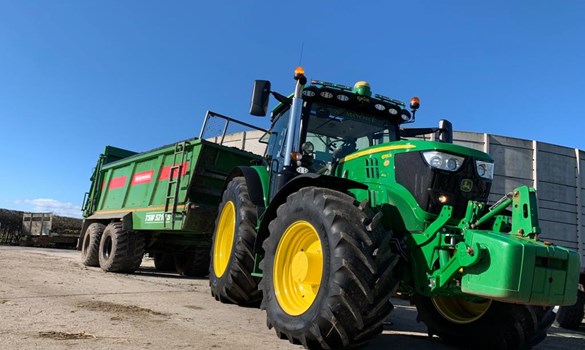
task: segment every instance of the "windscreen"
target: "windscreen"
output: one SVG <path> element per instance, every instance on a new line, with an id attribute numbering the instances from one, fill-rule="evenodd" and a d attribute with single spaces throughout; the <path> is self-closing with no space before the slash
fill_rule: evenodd
<path id="1" fill-rule="evenodd" d="M 314 147 L 314 160 L 321 162 L 335 162 L 349 154 L 368 147 L 386 142 L 397 140 L 397 126 L 388 120 L 352 109 L 318 103 L 313 103 L 310 108 L 309 117 L 304 119 L 306 123 L 308 119 L 307 132 L 305 142 L 311 142 Z"/>

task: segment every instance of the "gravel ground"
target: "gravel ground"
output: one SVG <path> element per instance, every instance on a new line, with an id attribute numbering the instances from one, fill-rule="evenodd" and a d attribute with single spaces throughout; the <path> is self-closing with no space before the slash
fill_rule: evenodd
<path id="1" fill-rule="evenodd" d="M 277 338 L 274 332 L 265 326 L 265 313 L 257 309 L 218 303 L 211 297 L 207 280 L 186 278 L 173 274 L 165 274 L 154 271 L 152 260 L 145 259 L 140 270 L 132 275 L 105 273 L 98 268 L 89 268 L 82 265 L 78 251 L 0 246 L 0 349 L 121 349 L 125 350 L 150 348 L 171 349 L 251 349 L 264 350 L 302 348 Z M 365 349 L 451 349 L 435 337 L 427 338 L 425 326 L 416 322 L 416 311 L 406 300 L 394 299 L 395 308 L 383 334 L 370 343 Z M 554 326 L 550 330 L 548 338 L 535 349 L 585 349 L 585 324 L 577 331 L 568 331 Z"/>

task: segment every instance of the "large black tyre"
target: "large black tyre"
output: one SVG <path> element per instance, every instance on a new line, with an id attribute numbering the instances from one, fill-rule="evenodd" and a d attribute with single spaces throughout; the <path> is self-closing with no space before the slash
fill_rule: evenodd
<path id="1" fill-rule="evenodd" d="M 392 278 L 392 271 L 398 260 L 397 256 L 389 250 L 378 249 L 380 242 L 384 241 L 385 232 L 377 224 L 381 216 L 373 217 L 365 202 L 358 204 L 353 197 L 330 189 L 307 187 L 289 196 L 286 202 L 278 208 L 276 217 L 269 225 L 270 235 L 263 244 L 265 256 L 261 265 L 263 269 L 263 278 L 260 285 L 263 295 L 261 308 L 267 311 L 267 325 L 274 328 L 279 337 L 312 349 L 344 349 L 364 344 L 382 331 L 382 323 L 392 309 L 389 299 L 398 282 Z"/>
<path id="2" fill-rule="evenodd" d="M 157 252 L 159 253 L 155 253 L 153 258 L 154 262 L 155 269 L 158 271 L 167 272 L 171 271 L 175 271 L 175 264 L 174 257 L 171 253 L 167 253 Z"/>
<path id="3" fill-rule="evenodd" d="M 561 306 L 558 311 L 557 316 L 557 321 L 560 326 L 567 329 L 577 329 L 581 324 L 585 315 L 585 292 L 581 290 L 577 290 L 577 300 L 575 304 L 568 306 Z"/>
<path id="4" fill-rule="evenodd" d="M 417 321 L 423 321 L 427 326 L 429 335 L 437 335 L 448 344 L 471 349 L 510 350 L 525 350 L 531 348 L 545 339 L 547 330 L 555 319 L 551 308 L 534 307 L 520 304 L 512 304 L 488 300 L 476 303 L 468 301 L 461 297 L 453 297 L 429 298 L 416 293 L 412 299 L 418 311 Z"/>
<path id="5" fill-rule="evenodd" d="M 119 272 L 130 273 L 135 271 L 140 266 L 144 253 L 144 235 L 137 233 L 131 233 L 123 229 L 123 224 L 120 222 L 114 222 L 107 225 L 100 240 L 99 255 L 99 264 L 103 271 L 110 272 Z"/>
<path id="6" fill-rule="evenodd" d="M 241 305 L 252 305 L 260 302 L 262 295 L 258 288 L 258 278 L 252 276 L 254 261 L 253 247 L 257 234 L 255 228 L 257 221 L 257 207 L 252 203 L 244 177 L 235 177 L 229 182 L 223 195 L 215 225 L 215 231 L 213 237 L 209 270 L 209 276 L 211 292 L 215 299 L 227 303 L 233 303 Z"/>
<path id="7" fill-rule="evenodd" d="M 83 238 L 81 254 L 82 262 L 85 266 L 99 267 L 99 249 L 101 237 L 105 228 L 105 225 L 98 223 L 91 223 L 87 228 L 84 234 Z"/>
<path id="8" fill-rule="evenodd" d="M 208 275 L 210 263 L 210 246 L 201 246 L 195 248 L 195 251 L 187 253 L 179 253 L 175 254 L 175 265 L 176 271 L 185 276 L 196 277 L 204 277 Z"/>

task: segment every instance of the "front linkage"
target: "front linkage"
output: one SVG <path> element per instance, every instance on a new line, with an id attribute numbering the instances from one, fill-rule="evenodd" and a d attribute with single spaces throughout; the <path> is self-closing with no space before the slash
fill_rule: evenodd
<path id="1" fill-rule="evenodd" d="M 488 208 L 482 203 L 470 201 L 463 219 L 458 222 L 452 219 L 453 208 L 445 204 L 436 220 L 427 227 L 422 234 L 411 234 L 411 243 L 417 248 L 411 250 L 415 274 L 415 286 L 418 292 L 429 297 L 448 296 L 472 296 L 514 303 L 538 305 L 572 304 L 575 300 L 567 290 L 573 290 L 577 284 L 578 256 L 575 252 L 538 240 L 540 229 L 538 223 L 537 203 L 535 189 L 523 186 L 511 192 L 495 204 Z M 511 205 L 511 213 L 506 209 Z"/>

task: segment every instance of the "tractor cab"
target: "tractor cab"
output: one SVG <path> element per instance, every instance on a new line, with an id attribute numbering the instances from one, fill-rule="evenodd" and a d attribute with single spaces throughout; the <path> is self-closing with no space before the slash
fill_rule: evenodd
<path id="1" fill-rule="evenodd" d="M 273 94 L 280 103 L 271 113 L 272 128 L 261 140 L 268 144 L 264 160 L 272 178 L 275 179 L 271 193 L 275 193 L 290 179 L 300 174 L 312 173 L 338 176 L 338 166 L 345 159 L 373 146 L 423 134 L 438 133 L 438 140 L 450 142 L 452 132 L 450 122 L 442 121 L 440 128 L 402 128 L 401 125 L 413 122 L 415 114 L 420 105 L 420 100 L 415 96 L 410 102 L 410 112 L 403 102 L 378 94 L 372 95 L 369 83 L 362 81 L 356 83 L 353 88 L 344 85 L 312 80 L 308 86 L 299 83 L 300 87 L 292 98 L 284 96 L 270 90 L 270 82 L 256 80 L 250 113 L 254 115 L 265 115 L 269 94 Z M 307 79 L 297 69 L 296 76 L 298 81 Z M 294 100 L 299 101 L 295 108 Z M 294 134 L 287 131 L 293 130 Z"/>

